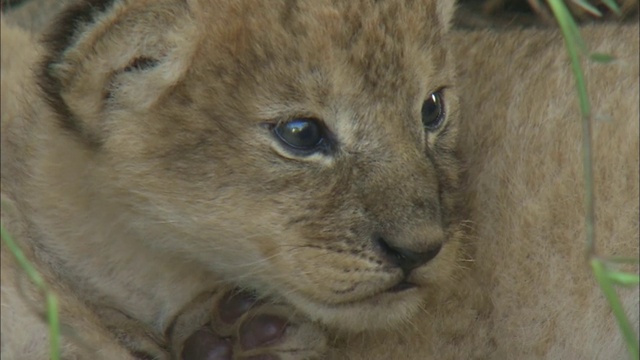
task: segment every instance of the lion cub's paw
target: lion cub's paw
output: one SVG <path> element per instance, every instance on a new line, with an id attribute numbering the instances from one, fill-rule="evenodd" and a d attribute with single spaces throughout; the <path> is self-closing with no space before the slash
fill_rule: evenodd
<path id="1" fill-rule="evenodd" d="M 261 303 L 249 294 L 244 293 L 230 293 L 221 300 L 213 313 L 212 321 L 204 327 L 198 330 L 185 341 L 182 353 L 183 360 L 288 360 L 321 359 L 327 348 L 326 336 L 318 326 L 299 317 L 294 316 L 291 308 L 286 305 Z"/>

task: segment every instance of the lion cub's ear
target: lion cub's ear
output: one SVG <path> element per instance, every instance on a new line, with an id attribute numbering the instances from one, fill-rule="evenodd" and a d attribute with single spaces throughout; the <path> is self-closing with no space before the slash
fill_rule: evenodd
<path id="1" fill-rule="evenodd" d="M 444 25 L 447 30 L 449 29 L 455 10 L 456 1 L 452 0 L 439 0 L 436 2 L 437 10 L 437 14 L 439 19 Z"/>
<path id="2" fill-rule="evenodd" d="M 129 110 L 134 112 L 146 110 L 158 101 L 162 95 L 184 76 L 197 44 L 196 26 L 191 15 L 189 1 L 177 1 L 84 0 L 66 10 L 53 25 L 44 40 L 48 53 L 42 68 L 41 87 L 64 127 L 93 142 L 99 143 L 105 134 L 101 134 L 102 123 L 110 111 Z"/>

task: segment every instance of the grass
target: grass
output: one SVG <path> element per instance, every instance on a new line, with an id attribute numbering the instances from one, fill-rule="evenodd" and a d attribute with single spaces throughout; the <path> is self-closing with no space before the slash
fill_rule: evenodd
<path id="1" fill-rule="evenodd" d="M 35 268 L 27 259 L 23 252 L 15 242 L 10 234 L 6 230 L 4 226 L 0 226 L 0 233 L 2 240 L 13 255 L 19 265 L 30 280 L 45 296 L 46 302 L 46 311 L 49 330 L 50 346 L 50 360 L 60 360 L 60 328 L 58 308 L 58 302 L 56 296 L 48 287 L 46 283 L 40 274 Z"/>
<path id="2" fill-rule="evenodd" d="M 592 148 L 591 144 L 592 136 L 591 126 L 593 119 L 584 75 L 581 64 L 581 58 L 586 57 L 590 60 L 605 63 L 610 61 L 614 58 L 608 54 L 588 53 L 577 26 L 563 0 L 547 0 L 563 34 L 572 69 L 576 82 L 576 89 L 579 101 L 581 113 L 583 144 L 582 149 L 585 186 L 585 197 L 586 211 L 585 215 L 586 237 L 586 255 L 595 277 L 611 308 L 627 346 L 631 359 L 640 359 L 639 340 L 632 327 L 616 292 L 615 286 L 639 286 L 640 278 L 637 274 L 619 272 L 612 269 L 612 265 L 624 263 L 639 263 L 640 259 L 603 258 L 597 255 L 595 249 L 596 236 L 595 221 L 595 202 L 593 185 Z M 585 0 L 575 1 L 594 15 L 601 15 L 598 9 L 592 6 Z M 604 4 L 617 14 L 621 12 L 614 0 L 604 0 Z"/>

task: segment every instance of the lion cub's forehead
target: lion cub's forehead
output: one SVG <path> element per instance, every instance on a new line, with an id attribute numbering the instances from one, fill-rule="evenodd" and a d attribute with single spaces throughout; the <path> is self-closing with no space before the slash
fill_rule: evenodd
<path id="1" fill-rule="evenodd" d="M 379 108 L 412 111 L 417 99 L 437 85 L 429 80 L 444 64 L 444 51 L 441 43 L 443 24 L 439 26 L 434 1 L 332 1 L 320 0 L 298 1 L 235 1 L 220 5 L 206 16 L 195 14 L 202 29 L 202 50 L 195 61 L 206 73 L 205 79 L 211 76 L 209 86 L 218 88 L 219 93 L 232 88 L 235 96 L 241 96 L 254 113 L 267 117 L 284 112 L 299 113 L 322 117 L 329 107 L 337 111 L 349 111 L 366 118 L 363 108 L 372 111 L 372 104 Z"/>
<path id="2" fill-rule="evenodd" d="M 242 66 L 241 71 L 261 70 L 266 71 L 269 67 L 292 66 L 288 70 L 295 70 L 295 65 L 303 65 L 315 69 L 342 67 L 358 73 L 365 81 L 376 84 L 385 79 L 387 74 L 398 75 L 407 70 L 408 65 L 416 65 L 417 60 L 428 58 L 442 52 L 442 33 L 445 28 L 436 14 L 434 1 L 368 1 L 348 0 L 338 1 L 318 0 L 296 1 L 249 1 L 235 0 L 224 4 L 211 4 L 215 11 L 206 16 L 199 14 L 196 10 L 195 16 L 199 18 L 207 54 L 216 62 L 233 61 Z"/>

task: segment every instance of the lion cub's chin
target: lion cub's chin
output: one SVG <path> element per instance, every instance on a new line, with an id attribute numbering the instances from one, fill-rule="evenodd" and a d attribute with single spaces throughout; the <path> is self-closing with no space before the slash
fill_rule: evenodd
<path id="1" fill-rule="evenodd" d="M 386 329 L 403 323 L 418 311 L 425 300 L 424 288 L 411 288 L 398 292 L 384 292 L 362 300 L 340 304 L 326 304 L 313 301 L 299 295 L 291 293 L 286 295 L 286 299 L 313 319 L 335 329 L 353 332 L 376 329 Z"/>

